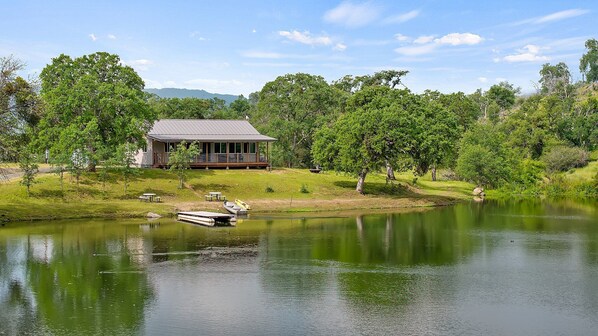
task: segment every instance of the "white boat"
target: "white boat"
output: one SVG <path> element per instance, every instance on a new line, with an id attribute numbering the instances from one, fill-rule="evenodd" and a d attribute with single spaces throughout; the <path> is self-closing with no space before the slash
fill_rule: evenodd
<path id="1" fill-rule="evenodd" d="M 242 208 L 246 209 L 247 210 L 251 210 L 251 209 L 250 205 L 243 201 L 238 199 L 235 199 L 235 204 Z"/>
<path id="2" fill-rule="evenodd" d="M 233 202 L 228 201 L 224 201 L 223 204 L 223 206 L 226 210 L 235 215 L 247 215 L 247 209 L 241 207 Z"/>
<path id="3" fill-rule="evenodd" d="M 177 213 L 177 220 L 208 226 L 236 226 L 236 218 L 232 215 L 220 213 L 201 211 L 192 211 L 190 212 L 181 212 Z"/>

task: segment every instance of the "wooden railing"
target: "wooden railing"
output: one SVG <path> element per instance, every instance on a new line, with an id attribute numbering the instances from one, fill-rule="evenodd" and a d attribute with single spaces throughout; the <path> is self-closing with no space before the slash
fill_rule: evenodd
<path id="1" fill-rule="evenodd" d="M 265 163 L 268 161 L 264 155 L 259 155 L 259 156 L 255 153 L 246 153 L 242 154 L 238 153 L 221 154 L 213 153 L 208 155 L 204 154 L 197 155 L 194 159 L 192 163 L 207 163 L 205 164 L 213 163 L 217 163 L 221 164 L 228 163 Z M 163 153 L 154 153 L 153 156 L 154 160 L 153 161 L 154 165 L 168 165 L 169 153 L 161 152 Z"/>

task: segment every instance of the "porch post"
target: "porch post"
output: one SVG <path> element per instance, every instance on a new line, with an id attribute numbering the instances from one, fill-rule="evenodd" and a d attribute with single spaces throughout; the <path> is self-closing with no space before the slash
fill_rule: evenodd
<path id="1" fill-rule="evenodd" d="M 256 161 L 254 162 L 259 163 L 259 142 L 257 142 L 255 143 L 256 151 Z"/>
<path id="2" fill-rule="evenodd" d="M 229 144 L 227 141 L 226 146 L 226 161 L 227 165 L 226 167 L 228 170 L 229 156 Z"/>

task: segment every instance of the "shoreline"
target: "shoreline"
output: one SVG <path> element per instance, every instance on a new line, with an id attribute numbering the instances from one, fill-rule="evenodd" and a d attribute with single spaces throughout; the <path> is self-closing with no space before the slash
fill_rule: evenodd
<path id="1" fill-rule="evenodd" d="M 348 212 L 354 213 L 365 212 L 370 213 L 391 211 L 396 212 L 405 212 L 429 210 L 434 208 L 454 205 L 468 200 L 464 198 L 448 197 L 440 197 L 434 201 L 423 198 L 396 198 L 372 196 L 358 196 L 364 199 L 348 198 L 328 200 L 306 199 L 287 200 L 275 199 L 269 199 L 255 200 L 248 202 L 252 207 L 250 214 L 260 215 L 285 214 L 300 214 L 304 215 L 329 213 Z M 18 223 L 35 222 L 51 220 L 92 219 L 118 219 L 147 218 L 148 212 L 154 212 L 165 218 L 175 218 L 178 211 L 208 211 L 225 212 L 220 201 L 209 202 L 205 201 L 198 202 L 148 203 L 147 210 L 126 212 L 88 213 L 73 213 L 61 212 L 61 216 L 52 215 L 46 216 L 33 216 L 26 218 L 8 218 L 5 214 L 0 214 L 0 225 L 4 223 Z M 162 209 L 152 209 L 151 205 L 157 205 Z"/>

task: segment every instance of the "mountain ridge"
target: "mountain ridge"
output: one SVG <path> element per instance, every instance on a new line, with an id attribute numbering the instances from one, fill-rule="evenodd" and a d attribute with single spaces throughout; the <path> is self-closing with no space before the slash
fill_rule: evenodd
<path id="1" fill-rule="evenodd" d="M 211 93 L 201 89 L 170 88 L 147 88 L 143 91 L 150 93 L 155 94 L 162 98 L 190 98 L 209 99 L 216 98 L 224 100 L 227 105 L 231 103 L 239 97 L 238 95 L 225 94 L 215 93 Z"/>

